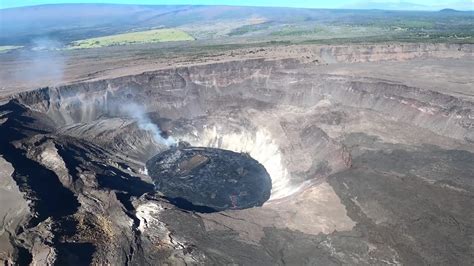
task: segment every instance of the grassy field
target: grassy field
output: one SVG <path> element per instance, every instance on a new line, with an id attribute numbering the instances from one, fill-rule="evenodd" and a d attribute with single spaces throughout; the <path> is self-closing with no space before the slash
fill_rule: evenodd
<path id="1" fill-rule="evenodd" d="M 176 29 L 156 29 L 146 31 L 134 32 L 119 34 L 88 39 L 75 41 L 71 43 L 68 49 L 82 49 L 104 47 L 108 46 L 127 45 L 132 44 L 155 43 L 161 42 L 180 41 L 191 41 L 195 39 L 190 35 L 184 31 Z"/>
<path id="2" fill-rule="evenodd" d="M 281 29 L 277 31 L 271 32 L 270 35 L 276 37 L 284 37 L 288 36 L 295 37 L 302 37 L 304 36 L 308 38 L 319 39 L 345 38 L 349 38 L 369 36 L 374 36 L 381 35 L 387 32 L 382 29 L 375 27 L 369 27 L 341 25 L 321 25 L 317 26 L 314 26 L 310 28 L 301 28 L 294 26 L 288 26 Z"/>
<path id="3" fill-rule="evenodd" d="M 18 49 L 24 47 L 22 46 L 0 46 L 0 53 L 5 53 L 12 50 Z"/>

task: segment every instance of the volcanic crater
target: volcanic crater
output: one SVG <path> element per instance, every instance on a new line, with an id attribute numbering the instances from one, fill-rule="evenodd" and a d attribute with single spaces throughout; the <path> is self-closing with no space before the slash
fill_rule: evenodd
<path id="1" fill-rule="evenodd" d="M 472 232 L 472 217 L 467 217 L 463 211 L 472 207 L 473 180 L 474 104 L 470 99 L 377 78 L 345 75 L 321 70 L 324 66 L 293 59 L 251 59 L 157 70 L 134 75 L 39 89 L 20 93 L 0 108 L 1 155 L 14 169 L 12 176 L 27 199 L 33 218 L 23 225 L 14 244 L 22 260 L 49 262 L 44 250 L 51 250 L 56 262 L 83 263 L 144 263 L 156 260 L 164 262 L 225 262 L 273 264 L 277 258 L 292 263 L 299 263 L 297 254 L 304 254 L 316 262 L 328 265 L 335 259 L 347 263 L 409 262 L 430 261 L 444 251 L 425 243 L 458 242 L 460 246 L 469 246 L 463 232 Z M 472 46 L 441 48 L 460 57 L 472 55 Z M 343 61 L 354 57 L 325 51 L 324 56 Z M 416 226 L 425 227 L 437 234 L 420 233 Z M 403 224 L 397 232 L 388 230 L 388 225 Z M 458 253 L 457 261 L 469 259 L 467 253 Z M 420 255 L 414 256 L 409 252 L 415 245 Z M 188 142 L 188 147 L 175 147 L 178 142 Z M 47 236 L 47 242 L 38 241 L 37 235 Z M 427 217 L 444 217 L 430 223 Z M 452 204 L 440 204 L 447 197 Z M 376 239 L 392 238 L 390 243 Z"/>

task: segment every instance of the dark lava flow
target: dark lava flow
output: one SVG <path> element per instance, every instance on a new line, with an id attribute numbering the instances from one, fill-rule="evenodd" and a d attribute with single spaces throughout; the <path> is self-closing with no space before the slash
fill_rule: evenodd
<path id="1" fill-rule="evenodd" d="M 156 189 L 162 193 L 174 204 L 183 209 L 199 212 L 211 212 L 229 209 L 243 209 L 261 205 L 269 199 L 272 187 L 270 176 L 261 164 L 246 154 L 213 148 L 189 147 L 174 147 L 153 157 L 146 164 L 149 174 L 152 178 Z"/>

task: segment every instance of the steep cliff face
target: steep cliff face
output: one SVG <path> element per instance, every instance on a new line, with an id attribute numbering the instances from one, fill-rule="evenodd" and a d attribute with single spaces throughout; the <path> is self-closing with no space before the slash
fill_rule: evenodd
<path id="1" fill-rule="evenodd" d="M 474 103 L 467 99 L 379 79 L 325 74 L 318 68 L 322 62 L 351 62 L 407 59 L 440 56 L 463 58 L 473 51 L 471 46 L 451 45 L 412 45 L 361 47 L 326 47 L 305 51 L 319 57 L 322 61 L 310 63 L 294 59 L 275 60 L 257 59 L 179 67 L 114 78 L 39 89 L 18 94 L 0 110 L 1 147 L 3 158 L 17 170 L 11 175 L 29 200 L 31 211 L 37 214 L 15 234 L 13 246 L 18 250 L 10 257 L 38 262 L 115 264 L 176 263 L 255 264 L 270 265 L 283 262 L 294 264 L 308 263 L 331 264 L 434 263 L 437 255 L 448 259 L 449 252 L 429 243 L 465 243 L 468 239 L 457 231 L 473 233 L 471 219 L 463 210 L 473 202 L 472 166 L 474 134 Z M 196 147 L 210 147 L 246 153 L 265 167 L 272 180 L 271 197 L 262 207 L 213 213 L 193 213 L 182 210 L 156 192 L 145 167 L 145 161 L 181 139 Z M 469 251 L 456 244 L 448 245 L 460 255 L 455 261 L 468 260 Z M 430 223 L 430 217 L 441 217 L 438 225 L 443 234 L 432 234 L 437 228 L 419 229 Z M 394 226 L 399 233 L 390 233 Z"/>
<path id="2" fill-rule="evenodd" d="M 201 116 L 214 115 L 220 111 L 215 111 L 226 107 L 265 109 L 278 108 L 284 105 L 307 107 L 315 106 L 323 100 L 356 108 L 365 108 L 383 113 L 398 121 L 405 121 L 413 125 L 428 129 L 441 135 L 462 140 L 472 141 L 473 131 L 474 106 L 472 102 L 437 92 L 384 81 L 318 74 L 317 69 L 312 73 L 307 70 L 303 73 L 297 72 L 299 68 L 306 67 L 293 60 L 269 61 L 258 59 L 180 68 L 149 72 L 138 75 L 53 88 L 47 88 L 20 94 L 17 99 L 34 110 L 45 113 L 57 126 L 61 126 L 93 121 L 104 115 L 113 116 L 121 115 L 120 105 L 130 102 L 142 104 L 148 112 L 155 112 L 164 118 L 172 119 L 183 118 L 190 119 Z"/>
<path id="3" fill-rule="evenodd" d="M 300 172 L 311 171 L 313 175 L 325 176 L 329 173 L 347 168 L 349 157 L 343 146 L 334 141 L 318 128 L 308 123 L 293 125 L 292 117 L 299 117 L 304 121 L 303 114 L 294 113 L 291 106 L 300 108 L 314 106 L 324 99 L 323 95 L 308 90 L 307 77 L 299 77 L 295 74 L 285 72 L 286 67 L 294 69 L 297 65 L 293 60 L 277 61 L 253 60 L 165 70 L 120 78 L 55 88 L 48 88 L 21 94 L 16 99 L 33 110 L 42 113 L 51 120 L 62 134 L 87 139 L 95 143 L 110 146 L 128 154 L 142 152 L 138 159 L 144 162 L 154 153 L 164 149 L 151 136 L 144 133 L 120 135 L 122 127 L 131 134 L 134 126 L 128 127 L 133 116 L 126 107 L 130 102 L 144 106 L 147 114 L 166 129 L 175 138 L 187 141 L 194 145 L 228 149 L 238 152 L 246 152 L 264 164 L 275 180 L 282 184 L 274 186 L 275 191 L 290 186 L 289 171 Z M 301 157 L 306 152 L 317 151 L 318 160 L 296 160 L 293 166 L 289 158 L 295 146 L 302 146 L 302 140 L 306 142 L 304 151 L 300 151 Z M 306 179 L 297 174 L 298 186 Z M 275 120 L 269 121 L 267 116 L 272 114 L 276 115 Z M 295 134 L 289 138 L 288 130 Z M 312 141 L 306 141 L 312 136 L 316 138 Z M 286 88 L 281 87 L 285 83 L 290 85 Z M 300 86 L 295 82 L 301 78 Z M 309 136 L 302 139 L 303 133 Z M 289 149 L 286 155 L 284 149 Z"/>
<path id="4" fill-rule="evenodd" d="M 111 79 L 128 75 L 137 75 L 151 70 L 228 62 L 238 60 L 248 61 L 257 59 L 290 60 L 318 65 L 327 65 L 396 62 L 429 59 L 454 59 L 473 58 L 474 44 L 465 44 L 389 43 L 387 44 L 333 45 L 282 45 L 245 48 L 232 48 L 220 50 L 215 52 L 211 51 L 205 52 L 201 55 L 190 54 L 185 48 L 182 52 L 173 49 L 167 53 L 164 49 L 164 55 L 150 48 L 138 51 L 133 49 L 126 49 L 122 52 L 120 47 L 110 48 L 113 50 L 91 50 L 86 53 L 62 53 L 59 59 L 67 64 L 60 79 L 57 72 L 50 73 L 46 68 L 40 72 L 36 69 L 41 68 L 41 61 L 27 58 L 19 60 L 14 56 L 1 59 L 6 61 L 0 67 L 0 78 L 2 82 L 2 92 L 0 96 L 0 102 L 21 91 L 30 90 L 40 87 L 53 86 L 97 80 Z M 29 74 L 27 79 L 17 73 Z M 245 72 L 233 72 L 235 76 Z M 232 65 L 228 70 L 233 69 Z"/>

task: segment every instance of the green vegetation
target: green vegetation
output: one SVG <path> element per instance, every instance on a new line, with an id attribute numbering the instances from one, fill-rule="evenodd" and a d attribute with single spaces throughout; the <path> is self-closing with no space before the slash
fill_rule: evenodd
<path id="1" fill-rule="evenodd" d="M 401 43 L 445 43 L 468 44 L 474 44 L 474 37 L 461 37 L 449 35 L 441 35 L 437 34 L 433 35 L 420 35 L 412 34 L 414 35 L 394 34 L 387 34 L 387 35 L 360 37 L 347 38 L 319 39 L 309 39 L 293 43 L 310 44 L 339 45 L 340 44 L 366 44 L 389 43 L 394 43 L 392 42 Z"/>
<path id="2" fill-rule="evenodd" d="M 280 37 L 302 37 L 314 39 L 322 39 L 345 38 L 380 35 L 385 33 L 385 30 L 375 27 L 369 27 L 342 25 L 321 25 L 308 28 L 303 28 L 295 26 L 287 26 L 279 30 L 270 33 L 271 36 Z"/>
<path id="3" fill-rule="evenodd" d="M 434 29 L 438 26 L 436 20 L 430 19 L 416 19 L 398 18 L 386 19 L 386 20 L 379 18 L 375 19 L 353 24 L 357 26 L 378 27 L 390 29 L 413 30 L 419 30 Z"/>
<path id="4" fill-rule="evenodd" d="M 22 46 L 0 46 L 0 53 L 5 53 L 12 50 L 18 49 L 24 47 Z"/>
<path id="5" fill-rule="evenodd" d="M 459 12 L 447 10 L 439 12 L 366 10 L 341 10 L 264 8 L 197 7 L 164 6 L 146 10 L 150 13 L 144 16 L 141 9 L 131 9 L 126 24 L 113 13 L 91 17 L 84 13 L 78 18 L 57 14 L 62 22 L 60 27 L 35 27 L 34 31 L 27 26 L 35 23 L 48 25 L 50 17 L 43 15 L 22 17 L 20 25 L 11 25 L 0 38 L 0 43 L 20 45 L 30 48 L 38 36 L 45 36 L 61 43 L 70 44 L 66 49 L 90 48 L 141 43 L 155 43 L 171 41 L 186 41 L 195 39 L 200 41 L 188 43 L 248 43 L 276 41 L 289 41 L 293 43 L 310 41 L 345 40 L 349 42 L 354 39 L 358 42 L 364 38 L 368 41 L 381 40 L 398 40 L 419 42 L 452 42 L 471 43 L 474 38 L 474 17 L 472 12 Z M 168 29 L 157 29 L 156 25 L 167 25 Z M 44 14 L 54 14 L 53 10 L 48 12 Z M 139 27 L 131 30 L 132 25 Z M 91 11 L 97 8 L 91 5 Z M 72 6 L 70 12 L 75 12 Z"/>
<path id="6" fill-rule="evenodd" d="M 261 24 L 256 24 L 246 25 L 239 27 L 231 31 L 228 35 L 231 36 L 238 36 L 253 32 L 258 31 L 269 29 L 270 25 L 269 23 L 259 23 Z"/>
<path id="7" fill-rule="evenodd" d="M 323 43 L 321 44 L 360 43 L 362 42 L 369 43 L 399 41 L 400 42 L 433 42 L 456 43 L 473 43 L 474 37 L 473 19 L 459 16 L 462 19 L 457 20 L 450 18 L 438 17 L 437 15 L 421 13 L 419 17 L 408 13 L 409 15 L 388 17 L 376 16 L 372 17 L 354 18 L 350 18 L 339 21 L 327 21 L 323 22 L 311 21 L 306 21 L 299 23 L 284 23 L 268 22 L 256 25 L 245 25 L 234 29 L 227 35 L 232 36 L 242 36 L 245 41 L 252 41 L 256 42 L 263 41 L 289 41 L 292 43 Z M 454 22 L 457 26 L 451 26 Z"/>
<path id="8" fill-rule="evenodd" d="M 119 34 L 88 39 L 76 41 L 72 42 L 68 49 L 79 49 L 94 48 L 110 46 L 125 45 L 131 44 L 154 43 L 162 42 L 179 41 L 191 41 L 195 39 L 192 36 L 185 32 L 181 30 L 175 29 L 157 29 L 145 31 L 135 32 Z"/>
<path id="9" fill-rule="evenodd" d="M 404 21 L 400 20 L 395 23 L 393 23 L 392 27 L 397 27 L 409 29 L 433 29 L 435 26 L 435 22 L 433 21 L 410 20 L 408 20 Z"/>

